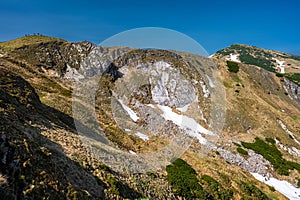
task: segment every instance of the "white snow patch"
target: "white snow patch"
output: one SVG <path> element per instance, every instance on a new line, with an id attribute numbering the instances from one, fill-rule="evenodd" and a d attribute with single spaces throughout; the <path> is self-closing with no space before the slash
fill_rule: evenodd
<path id="1" fill-rule="evenodd" d="M 207 87 L 203 81 L 200 81 L 201 86 L 204 94 L 204 97 L 207 98 L 210 96 L 210 92 Z"/>
<path id="2" fill-rule="evenodd" d="M 240 63 L 239 56 L 239 54 L 230 54 L 230 57 L 228 58 L 225 59 L 228 60 L 229 60 Z"/>
<path id="3" fill-rule="evenodd" d="M 131 150 L 129 150 L 129 153 L 135 155 L 136 155 L 136 152 L 135 152 Z"/>
<path id="4" fill-rule="evenodd" d="M 145 141 L 149 140 L 149 137 L 146 135 L 142 133 L 138 132 L 134 134 L 140 138 Z"/>
<path id="5" fill-rule="evenodd" d="M 208 56 L 208 58 L 212 58 L 215 54 L 211 54 L 213 55 Z"/>
<path id="6" fill-rule="evenodd" d="M 285 130 L 287 134 L 288 132 L 289 136 L 290 134 L 291 136 L 294 140 L 296 143 L 300 144 L 300 143 L 294 136 L 293 132 L 290 131 L 282 121 L 278 119 L 277 122 L 279 123 L 283 130 Z"/>
<path id="7" fill-rule="evenodd" d="M 201 115 L 201 119 L 207 124 L 207 119 L 205 118 L 202 110 L 200 110 Z M 197 107 L 200 108 L 200 106 Z"/>
<path id="8" fill-rule="evenodd" d="M 130 129 L 126 129 L 125 127 L 124 131 L 127 132 L 131 132 L 131 130 Z"/>
<path id="9" fill-rule="evenodd" d="M 152 108 L 154 108 L 156 107 L 152 104 L 148 104 L 146 105 Z"/>
<path id="10" fill-rule="evenodd" d="M 256 179 L 267 184 L 267 185 L 272 186 L 278 191 L 282 194 L 288 198 L 292 200 L 299 200 L 300 198 L 300 189 L 298 188 L 297 188 L 288 182 L 286 181 L 279 180 L 275 178 L 272 178 L 268 179 L 265 177 L 257 173 L 251 173 L 255 178 Z"/>
<path id="11" fill-rule="evenodd" d="M 182 112 L 186 112 L 188 109 L 190 105 L 191 104 L 186 104 L 186 105 L 180 108 L 175 108 L 178 110 Z"/>
<path id="12" fill-rule="evenodd" d="M 284 65 L 285 67 L 284 62 L 286 61 L 281 61 L 275 58 L 273 58 L 276 62 L 277 63 L 277 67 L 280 69 L 280 73 L 285 73 L 285 70 Z"/>
<path id="13" fill-rule="evenodd" d="M 212 88 L 216 87 L 215 86 L 215 85 L 213 81 L 210 77 L 211 76 L 206 75 L 207 78 L 209 82 L 209 86 Z"/>
<path id="14" fill-rule="evenodd" d="M 214 135 L 215 134 L 206 129 L 195 121 L 195 120 L 184 115 L 180 115 L 174 112 L 173 112 L 171 108 L 167 106 L 157 105 L 157 107 L 164 113 L 160 116 L 164 117 L 165 120 L 169 120 L 180 127 L 180 128 L 185 130 L 187 134 L 191 136 L 196 138 L 202 144 L 206 144 L 206 139 L 202 137 L 201 133 L 202 134 Z"/>
<path id="15" fill-rule="evenodd" d="M 291 147 L 286 146 L 281 143 L 280 142 L 280 141 L 275 138 L 275 141 L 278 146 L 282 149 L 286 151 L 290 154 L 294 156 L 299 157 L 300 155 L 300 150 L 293 146 Z"/>
<path id="16" fill-rule="evenodd" d="M 136 122 L 139 118 L 135 112 L 130 108 L 124 104 L 122 100 L 118 99 L 120 100 L 118 100 L 121 105 L 123 108 L 128 114 L 133 121 Z"/>

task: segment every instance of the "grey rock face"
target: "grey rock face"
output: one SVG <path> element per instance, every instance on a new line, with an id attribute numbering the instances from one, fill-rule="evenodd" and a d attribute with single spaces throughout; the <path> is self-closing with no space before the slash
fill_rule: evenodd
<path id="1" fill-rule="evenodd" d="M 300 87 L 296 84 L 285 78 L 284 79 L 284 87 L 287 92 L 289 95 L 289 97 L 299 103 L 300 103 Z"/>

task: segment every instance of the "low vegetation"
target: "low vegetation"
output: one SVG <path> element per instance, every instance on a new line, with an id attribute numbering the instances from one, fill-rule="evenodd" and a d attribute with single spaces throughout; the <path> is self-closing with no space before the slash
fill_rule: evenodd
<path id="1" fill-rule="evenodd" d="M 240 199 L 243 200 L 258 199 L 263 200 L 267 200 L 269 199 L 267 195 L 254 185 L 252 183 L 248 182 L 241 182 L 240 185 L 241 190 L 244 192 L 244 196 Z"/>
<path id="2" fill-rule="evenodd" d="M 221 183 L 218 182 L 218 181 L 211 177 L 207 175 L 202 175 L 200 180 L 203 186 L 209 195 L 209 198 L 207 199 L 217 199 L 228 200 L 232 198 L 233 196 L 233 191 L 230 189 L 224 189 L 224 188 Z"/>
<path id="3" fill-rule="evenodd" d="M 238 147 L 237 150 L 237 152 L 243 155 L 248 155 L 248 152 L 242 148 L 240 147 Z"/>
<path id="4" fill-rule="evenodd" d="M 239 70 L 239 66 L 237 62 L 229 61 L 227 61 L 227 65 L 229 73 L 230 72 L 237 73 Z"/>
<path id="5" fill-rule="evenodd" d="M 36 34 L 32 35 L 27 35 L 23 37 L 16 39 L 0 43 L 0 47 L 1 47 L 8 50 L 22 47 L 22 46 L 35 44 L 48 42 L 55 41 L 64 41 L 64 40 L 47 36 L 44 36 L 39 34 Z"/>
<path id="6" fill-rule="evenodd" d="M 282 153 L 279 151 L 275 145 L 275 141 L 271 138 L 267 139 L 267 143 L 261 139 L 259 138 L 255 138 L 255 142 L 253 143 L 242 142 L 242 145 L 246 148 L 251 149 L 257 153 L 260 154 L 273 165 L 274 169 L 277 170 L 278 173 L 282 175 L 289 175 L 289 170 L 297 169 L 300 173 L 300 164 L 296 163 L 297 162 L 288 161 L 282 157 Z"/>
<path id="7" fill-rule="evenodd" d="M 300 86 L 300 73 L 286 73 L 288 74 L 284 74 L 284 78 L 285 77 L 299 86 Z"/>
<path id="8" fill-rule="evenodd" d="M 167 171 L 168 173 L 167 178 L 168 182 L 172 185 L 174 191 L 177 195 L 185 197 L 187 199 L 193 199 L 197 198 L 204 199 L 230 199 L 233 195 L 232 190 L 228 189 L 224 189 L 222 185 L 218 181 L 207 175 L 202 175 L 199 181 L 197 177 L 195 170 L 182 159 L 176 159 L 171 165 L 167 166 Z"/>
<path id="9" fill-rule="evenodd" d="M 176 159 L 172 164 L 167 166 L 166 169 L 167 173 L 167 181 L 172 185 L 174 193 L 177 195 L 184 197 L 187 199 L 196 199 L 194 198 L 202 199 L 206 199 L 206 195 L 204 191 L 202 186 L 200 184 L 195 171 L 192 167 L 183 160 L 181 159 Z"/>

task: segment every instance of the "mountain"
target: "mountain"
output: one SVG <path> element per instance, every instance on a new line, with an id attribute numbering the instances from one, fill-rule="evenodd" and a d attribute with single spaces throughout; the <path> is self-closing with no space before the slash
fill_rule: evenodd
<path id="1" fill-rule="evenodd" d="M 234 45 L 219 51 L 211 59 L 188 53 L 153 49 L 136 49 L 124 47 L 100 47 L 87 41 L 75 43 L 50 37 L 35 35 L 0 43 L 0 114 L 1 120 L 0 159 L 0 198 L 9 199 L 183 199 L 298 199 L 300 194 L 298 187 L 300 178 L 300 166 L 299 162 L 300 148 L 300 116 L 299 57 L 279 52 L 243 45 Z"/>

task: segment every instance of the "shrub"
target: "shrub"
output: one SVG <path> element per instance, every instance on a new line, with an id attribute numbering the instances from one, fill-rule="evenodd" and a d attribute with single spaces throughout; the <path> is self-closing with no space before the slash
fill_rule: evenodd
<path id="1" fill-rule="evenodd" d="M 239 71 L 239 67 L 238 63 L 231 61 L 227 61 L 227 65 L 229 73 L 230 72 L 237 73 Z"/>
<path id="2" fill-rule="evenodd" d="M 197 198 L 202 199 L 206 199 L 206 196 L 204 191 L 197 178 L 195 170 L 183 160 L 181 159 L 176 159 L 172 164 L 167 166 L 166 169 L 167 173 L 167 180 L 172 186 L 174 193 L 177 195 L 185 197 L 187 199 L 193 199 Z"/>
<path id="3" fill-rule="evenodd" d="M 266 138 L 265 140 L 270 143 L 273 144 L 275 144 L 276 143 L 274 139 L 272 138 Z"/>
<path id="4" fill-rule="evenodd" d="M 283 77 L 285 75 L 281 73 L 279 73 L 277 71 L 276 76 L 279 77 Z"/>
<path id="5" fill-rule="evenodd" d="M 238 147 L 237 150 L 237 152 L 243 155 L 248 155 L 248 152 L 242 148 L 240 147 Z"/>
<path id="6" fill-rule="evenodd" d="M 269 188 L 272 192 L 276 191 L 276 189 L 272 186 L 268 186 Z"/>
<path id="7" fill-rule="evenodd" d="M 233 195 L 233 191 L 229 189 L 224 189 L 220 183 L 218 181 L 207 175 L 202 175 L 201 177 L 201 181 L 206 187 L 211 197 L 213 197 L 213 199 L 218 199 L 227 200 L 231 199 Z M 212 198 L 208 198 L 210 199 Z"/>
<path id="8" fill-rule="evenodd" d="M 285 160 L 282 156 L 281 152 L 279 151 L 275 145 L 275 141 L 273 142 L 272 140 L 268 139 L 269 140 L 271 144 L 269 144 L 265 142 L 259 138 L 255 138 L 255 142 L 254 143 L 250 143 L 242 142 L 242 145 L 246 148 L 251 149 L 257 153 L 260 154 L 273 165 L 274 169 L 276 169 L 279 174 L 284 175 L 289 175 L 289 170 L 295 169 L 299 171 L 300 173 L 300 164 L 290 161 Z"/>
<path id="9" fill-rule="evenodd" d="M 247 182 L 241 182 L 240 185 L 241 190 L 245 193 L 245 196 L 240 199 L 244 200 L 249 199 L 254 199 L 267 200 L 269 199 L 267 195 L 264 193 L 258 188 L 251 183 Z"/>
<path id="10" fill-rule="evenodd" d="M 299 86 L 300 86 L 300 73 L 287 73 L 289 74 L 285 74 L 284 77 L 285 77 Z"/>

